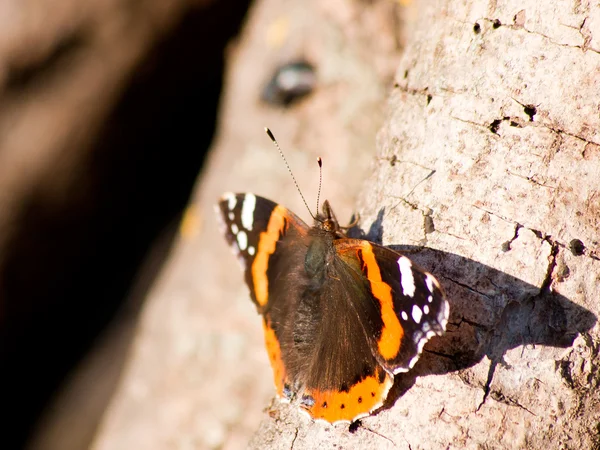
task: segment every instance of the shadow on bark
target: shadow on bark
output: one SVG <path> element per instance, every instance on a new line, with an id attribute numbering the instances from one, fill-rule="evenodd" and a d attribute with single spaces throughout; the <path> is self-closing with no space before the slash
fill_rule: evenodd
<path id="1" fill-rule="evenodd" d="M 598 319 L 592 312 L 550 289 L 553 264 L 541 288 L 473 260 L 455 254 L 423 247 L 403 245 L 387 245 L 392 249 L 408 256 L 413 261 L 435 275 L 445 290 L 450 304 L 450 317 L 445 336 L 433 338 L 426 347 L 420 359 L 411 371 L 396 375 L 393 386 L 382 409 L 390 409 L 399 398 L 413 386 L 417 377 L 459 371 L 476 365 L 486 356 L 490 361 L 487 381 L 483 387 L 484 393 L 482 404 L 490 392 L 490 386 L 498 364 L 509 366 L 504 360 L 506 352 L 519 346 L 538 345 L 565 348 L 571 347 L 576 337 L 594 327 Z M 351 230 L 351 237 L 362 238 L 380 244 L 382 239 L 384 210 L 380 209 L 377 218 L 366 233 L 359 229 Z"/>

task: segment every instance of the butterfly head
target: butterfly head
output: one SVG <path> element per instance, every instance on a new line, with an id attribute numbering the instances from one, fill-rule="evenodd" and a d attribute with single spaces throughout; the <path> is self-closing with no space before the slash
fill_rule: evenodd
<path id="1" fill-rule="evenodd" d="M 358 217 L 351 223 L 347 226 L 340 226 L 335 214 L 328 201 L 325 200 L 322 207 L 322 213 L 317 215 L 315 219 L 315 226 L 320 229 L 328 233 L 332 234 L 337 238 L 347 238 L 345 231 L 357 225 L 358 221 Z"/>
<path id="2" fill-rule="evenodd" d="M 322 214 L 318 214 L 316 218 L 317 226 L 325 231 L 332 233 L 335 233 L 340 230 L 340 226 L 330 205 L 328 201 L 325 200 L 322 207 Z"/>

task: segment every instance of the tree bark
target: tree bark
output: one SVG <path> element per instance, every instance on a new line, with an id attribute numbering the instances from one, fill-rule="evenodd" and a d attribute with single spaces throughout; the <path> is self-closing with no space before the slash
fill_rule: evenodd
<path id="1" fill-rule="evenodd" d="M 600 84 L 600 39 L 592 30 L 600 30 L 600 5 L 588 3 L 574 6 L 567 2 L 527 2 L 440 1 L 414 3 L 405 17 L 415 17 L 405 31 L 406 45 L 391 94 L 387 120 L 378 134 L 375 168 L 360 201 L 362 223 L 372 237 L 404 251 L 439 278 L 451 303 L 451 317 L 446 336 L 432 341 L 412 374 L 397 379 L 396 402 L 376 416 L 364 419 L 355 434 L 347 433 L 343 426 L 327 427 L 301 419 L 285 405 L 280 420 L 266 419 L 252 442 L 254 448 L 274 447 L 316 448 L 318 441 L 346 448 L 600 448 L 599 348 L 600 336 L 597 320 L 600 309 Z"/>

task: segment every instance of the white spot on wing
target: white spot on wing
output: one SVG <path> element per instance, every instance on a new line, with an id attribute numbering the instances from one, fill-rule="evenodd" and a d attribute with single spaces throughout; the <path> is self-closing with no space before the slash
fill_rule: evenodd
<path id="1" fill-rule="evenodd" d="M 401 315 L 403 320 L 406 320 L 404 321 L 408 320 L 408 316 L 406 312 L 404 311 L 402 311 Z"/>
<path id="2" fill-rule="evenodd" d="M 239 231 L 239 229 L 235 223 L 231 224 L 231 232 L 235 235 L 237 235 Z"/>
<path id="3" fill-rule="evenodd" d="M 237 201 L 236 196 L 232 193 L 226 193 L 223 195 L 223 199 L 228 201 L 228 208 L 231 212 L 234 209 L 237 203 Z"/>
<path id="4" fill-rule="evenodd" d="M 246 250 L 248 242 L 247 235 L 244 231 L 240 231 L 237 235 L 237 242 L 240 250 L 242 251 Z"/>
<path id="5" fill-rule="evenodd" d="M 248 251 L 249 255 L 253 256 L 255 253 L 255 248 L 253 246 L 249 246 L 248 249 Z"/>
<path id="6" fill-rule="evenodd" d="M 415 292 L 415 286 L 413 273 L 412 268 L 412 264 L 410 260 L 406 257 L 403 256 L 398 259 L 398 265 L 400 270 L 401 276 L 401 283 L 404 295 L 411 297 L 413 297 Z"/>
<path id="7" fill-rule="evenodd" d="M 433 302 L 433 298 L 432 295 L 429 295 L 427 299 L 428 302 L 431 303 Z"/>
<path id="8" fill-rule="evenodd" d="M 256 198 L 254 194 L 249 193 L 245 195 L 245 196 L 242 208 L 242 212 L 241 217 L 242 225 L 248 230 L 252 230 L 254 217 L 254 212 L 256 204 Z"/>
<path id="9" fill-rule="evenodd" d="M 406 372 L 413 368 L 422 353 L 424 345 L 428 342 L 431 337 L 438 335 L 442 335 L 447 326 L 449 311 L 449 304 L 445 298 L 442 298 L 443 305 L 438 314 L 437 323 L 431 322 L 426 318 L 423 322 L 420 330 L 415 331 L 413 338 L 417 345 L 417 353 L 408 361 L 408 367 L 405 366 L 396 368 L 392 371 L 395 374 Z M 414 305 L 412 312 L 413 319 L 418 323 L 419 320 L 423 319 L 421 311 L 418 306 Z M 422 308 L 426 315 L 430 310 L 427 304 Z M 439 286 L 433 277 L 431 277 L 435 286 L 439 288 Z M 402 316 L 406 315 L 403 311 Z"/>
<path id="10" fill-rule="evenodd" d="M 233 212 L 229 212 L 228 217 L 230 221 L 233 221 L 235 218 L 235 216 Z"/>
<path id="11" fill-rule="evenodd" d="M 416 323 L 420 323 L 422 316 L 422 312 L 420 308 L 416 305 L 413 305 L 412 313 L 412 317 L 413 319 Z"/>
<path id="12" fill-rule="evenodd" d="M 433 278 L 431 274 L 427 273 L 425 279 L 426 284 L 429 291 L 429 292 L 433 293 L 433 286 L 434 282 Z"/>
<path id="13" fill-rule="evenodd" d="M 425 315 L 429 314 L 429 307 L 428 305 L 424 305 L 423 307 L 423 311 Z"/>

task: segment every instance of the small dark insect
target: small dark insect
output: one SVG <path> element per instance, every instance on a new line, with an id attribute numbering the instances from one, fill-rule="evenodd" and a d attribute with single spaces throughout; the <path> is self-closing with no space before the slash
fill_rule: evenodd
<path id="1" fill-rule="evenodd" d="M 354 433 L 361 427 L 362 423 L 360 419 L 359 419 L 350 423 L 348 430 L 350 433 Z"/>
<path id="2" fill-rule="evenodd" d="M 584 254 L 585 250 L 585 246 L 581 240 L 577 239 L 572 239 L 569 244 L 569 248 L 573 255 L 576 256 L 580 256 Z"/>
<path id="3" fill-rule="evenodd" d="M 277 68 L 275 72 L 263 90 L 261 96 L 262 100 L 272 105 L 287 106 L 311 93 L 316 85 L 316 76 L 314 67 L 309 63 L 305 61 L 294 61 L 296 62 L 287 63 Z"/>

